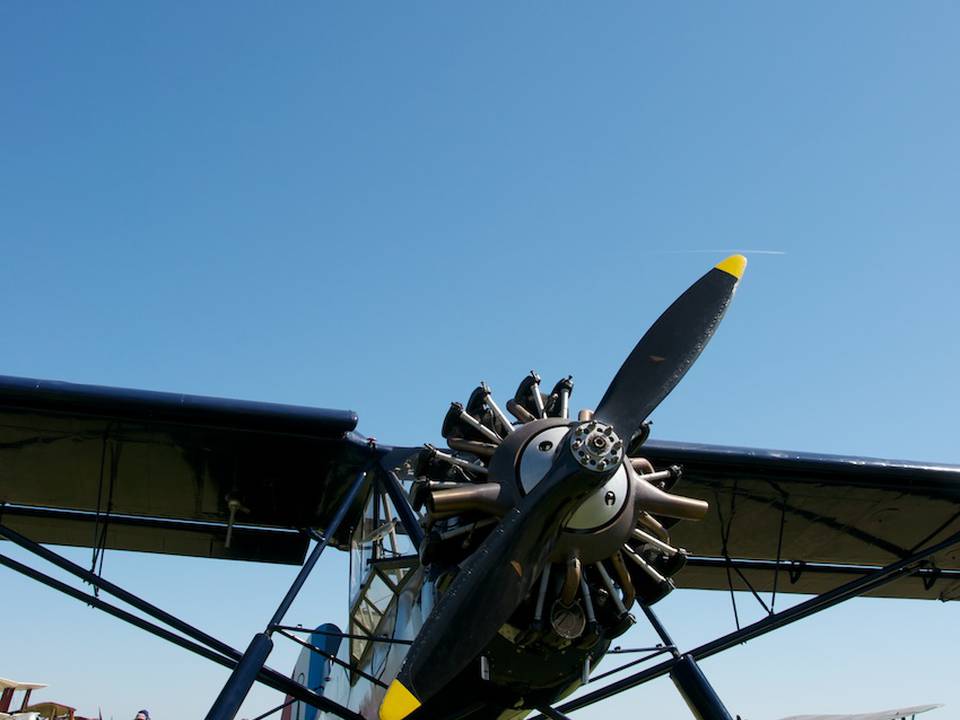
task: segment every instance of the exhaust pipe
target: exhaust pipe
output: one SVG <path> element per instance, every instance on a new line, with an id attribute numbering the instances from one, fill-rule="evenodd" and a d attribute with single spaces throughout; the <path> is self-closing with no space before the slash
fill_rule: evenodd
<path id="1" fill-rule="evenodd" d="M 669 480 L 675 477 L 677 470 L 672 468 L 663 471 L 638 475 L 637 492 L 637 507 L 651 514 L 678 519 L 699 521 L 705 517 L 709 509 L 709 504 L 705 501 L 673 494 L 662 490 L 656 483 Z"/>
<path id="2" fill-rule="evenodd" d="M 467 512 L 482 512 L 502 517 L 508 509 L 499 499 L 500 487 L 498 483 L 474 485 L 465 484 L 461 487 L 436 489 L 431 491 L 427 497 L 427 505 L 432 515 L 439 517 L 451 516 Z"/>

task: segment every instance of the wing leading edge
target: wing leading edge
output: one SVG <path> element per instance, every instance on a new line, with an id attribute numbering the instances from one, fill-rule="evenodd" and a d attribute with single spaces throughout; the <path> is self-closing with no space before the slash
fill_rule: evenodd
<path id="1" fill-rule="evenodd" d="M 685 469 L 677 491 L 709 501 L 712 508 L 706 519 L 698 523 L 681 522 L 671 529 L 671 537 L 692 554 L 688 566 L 674 578 L 678 586 L 709 589 L 772 590 L 775 584 L 779 592 L 819 593 L 943 539 L 960 529 L 960 466 L 694 444 L 650 441 L 641 450 L 656 466 L 680 465 Z M 960 548 L 938 554 L 923 571 L 880 588 L 873 595 L 893 597 L 956 599 L 960 594 Z"/>
<path id="2" fill-rule="evenodd" d="M 84 385 L 0 376 L 0 503 L 2 523 L 39 542 L 272 562 L 301 563 L 309 541 L 297 528 L 323 528 L 352 478 L 370 460 L 372 451 L 365 439 L 353 433 L 357 420 L 354 412 Z M 336 541 L 341 546 L 354 521 L 347 520 Z"/>

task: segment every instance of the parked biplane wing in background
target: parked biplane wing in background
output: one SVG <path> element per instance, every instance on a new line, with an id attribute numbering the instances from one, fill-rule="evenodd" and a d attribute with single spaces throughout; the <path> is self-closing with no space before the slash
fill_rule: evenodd
<path id="1" fill-rule="evenodd" d="M 780 720 L 912 720 L 916 715 L 944 706 L 941 704 L 924 705 L 900 708 L 876 712 L 856 714 L 799 715 L 783 718 Z"/>

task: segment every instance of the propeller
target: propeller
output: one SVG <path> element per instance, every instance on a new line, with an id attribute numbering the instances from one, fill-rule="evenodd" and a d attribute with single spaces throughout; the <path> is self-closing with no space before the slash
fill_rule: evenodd
<path id="1" fill-rule="evenodd" d="M 744 256 L 733 255 L 712 268 L 677 299 L 642 337 L 609 385 L 592 419 L 570 427 L 544 477 L 517 507 L 511 508 L 483 544 L 464 562 L 418 634 L 395 680 L 390 684 L 380 709 L 380 720 L 402 720 L 443 689 L 480 654 L 529 593 L 548 560 L 564 523 L 589 494 L 605 483 L 624 461 L 626 445 L 648 416 L 684 376 L 712 336 L 732 298 L 746 264 Z"/>
<path id="2" fill-rule="evenodd" d="M 680 381 L 709 342 L 724 315 L 746 266 L 746 257 L 734 254 L 711 269 L 674 301 L 642 337 L 614 377 L 596 409 L 594 417 L 612 425 L 629 441 L 649 415 Z"/>

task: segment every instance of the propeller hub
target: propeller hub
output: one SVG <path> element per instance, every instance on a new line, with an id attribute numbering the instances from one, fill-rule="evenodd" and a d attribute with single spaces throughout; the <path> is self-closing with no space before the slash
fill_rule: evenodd
<path id="1" fill-rule="evenodd" d="M 491 463 L 490 475 L 500 478 L 504 490 L 515 486 L 517 494 L 510 504 L 518 504 L 523 497 L 534 490 L 552 465 L 557 451 L 568 452 L 572 449 L 565 438 L 573 426 L 560 418 L 549 418 L 522 425 L 505 441 Z M 565 524 L 563 535 L 576 534 L 576 538 L 569 538 L 569 542 L 575 543 L 583 558 L 605 558 L 624 541 L 621 537 L 606 555 L 593 552 L 594 545 L 584 546 L 582 533 L 593 533 L 607 528 L 624 514 L 624 510 L 633 503 L 631 485 L 625 463 L 621 463 L 612 476 L 584 500 L 582 505 Z M 631 519 L 625 527 L 628 534 L 633 524 Z M 503 479 L 515 477 L 515 484 Z"/>
<path id="2" fill-rule="evenodd" d="M 570 444 L 572 452 L 578 463 L 587 470 L 598 472 L 603 472 L 612 467 L 616 467 L 622 462 L 624 454 L 624 445 L 612 426 L 598 421 L 591 420 L 578 425 L 570 436 Z"/>

